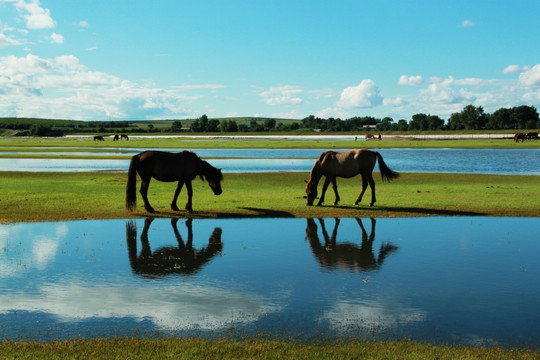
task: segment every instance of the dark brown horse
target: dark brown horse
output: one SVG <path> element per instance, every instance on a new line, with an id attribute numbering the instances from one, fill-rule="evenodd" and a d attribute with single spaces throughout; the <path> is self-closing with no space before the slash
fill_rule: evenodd
<path id="1" fill-rule="evenodd" d="M 371 201 L 370 206 L 373 206 L 376 201 L 375 192 L 375 184 L 372 174 L 375 164 L 378 159 L 380 172 L 383 180 L 389 181 L 400 176 L 397 172 L 392 171 L 385 163 L 382 157 L 378 152 L 367 150 L 349 150 L 351 151 L 339 152 L 330 151 L 322 153 L 311 170 L 310 178 L 306 185 L 307 205 L 310 207 L 317 196 L 317 188 L 319 181 L 323 175 L 326 177 L 322 189 L 322 193 L 318 203 L 319 207 L 324 201 L 325 193 L 330 183 L 332 183 L 335 196 L 335 200 L 334 205 L 337 205 L 340 200 L 337 188 L 336 177 L 346 178 L 350 178 L 360 174 L 362 177 L 362 190 L 355 203 L 355 206 L 361 201 L 368 184 L 371 189 Z"/>
<path id="2" fill-rule="evenodd" d="M 120 140 L 125 140 L 123 139 L 128 140 L 129 140 L 129 139 L 128 135 L 124 134 L 121 134 L 120 136 Z"/>
<path id="3" fill-rule="evenodd" d="M 104 136 L 102 136 L 96 135 L 98 136 L 94 136 L 93 140 L 96 141 L 105 141 L 103 137 Z"/>
<path id="4" fill-rule="evenodd" d="M 192 180 L 197 176 L 204 177 L 213 191 L 215 195 L 220 195 L 222 191 L 220 182 L 223 178 L 221 170 L 214 167 L 207 162 L 199 158 L 195 153 L 187 151 L 183 151 L 179 153 L 173 153 L 158 151 L 145 151 L 132 157 L 128 173 L 128 177 L 126 189 L 126 207 L 129 211 L 133 211 L 136 206 L 136 172 L 141 178 L 141 186 L 140 190 L 146 211 L 151 212 L 155 211 L 151 206 L 147 197 L 148 189 L 151 178 L 154 178 L 159 181 L 168 182 L 178 181 L 177 186 L 171 206 L 172 209 L 178 211 L 176 201 L 183 186 L 185 183 L 188 191 L 188 200 L 185 207 L 187 211 L 192 212 Z"/>

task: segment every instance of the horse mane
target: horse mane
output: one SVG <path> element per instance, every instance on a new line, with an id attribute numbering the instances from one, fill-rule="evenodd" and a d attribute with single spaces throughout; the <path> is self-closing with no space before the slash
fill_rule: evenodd
<path id="1" fill-rule="evenodd" d="M 321 173 L 322 167 L 322 163 L 326 157 L 327 156 L 336 152 L 332 151 L 327 151 L 322 153 L 316 161 L 310 173 L 310 175 L 309 182 L 314 181 L 317 183 L 322 175 Z"/>

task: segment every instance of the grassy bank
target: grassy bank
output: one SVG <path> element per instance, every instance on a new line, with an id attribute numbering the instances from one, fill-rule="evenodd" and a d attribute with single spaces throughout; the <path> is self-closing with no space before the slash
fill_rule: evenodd
<path id="1" fill-rule="evenodd" d="M 199 339 L 168 339 L 156 340 L 110 339 L 112 340 L 97 339 L 93 340 L 58 341 L 50 343 L 37 343 L 33 342 L 19 343 L 5 342 L 0 345 L 0 358 L 5 359 L 105 359 L 307 359 L 311 360 L 322 359 L 487 359 L 538 359 L 539 353 L 526 350 L 491 348 L 475 348 L 451 346 L 437 346 L 408 342 L 349 343 L 299 344 L 294 342 L 252 339 L 244 341 L 211 341 Z"/>
<path id="2" fill-rule="evenodd" d="M 269 138 L 265 139 L 223 138 L 217 140 L 210 137 L 186 138 L 167 138 L 163 137 L 149 138 L 133 138 L 128 141 L 113 141 L 109 137 L 103 142 L 95 142 L 89 138 L 0 138 L 0 148 L 5 151 L 36 151 L 31 147 L 39 147 L 41 152 L 50 151 L 59 151 L 47 147 L 67 147 L 61 151 L 70 151 L 70 148 L 91 148 L 95 150 L 110 148 L 140 148 L 141 150 L 153 148 L 187 149 L 208 148 L 300 148 L 333 149 L 368 148 L 492 148 L 499 149 L 540 148 L 540 140 L 532 140 L 516 143 L 510 139 L 471 139 L 449 140 L 424 140 L 418 139 L 400 140 L 390 137 L 381 141 L 354 141 L 354 136 L 350 135 L 351 140 L 314 139 L 310 140 L 276 139 Z"/>
<path id="3" fill-rule="evenodd" d="M 377 202 L 373 208 L 369 208 L 370 189 L 359 206 L 352 205 L 361 189 L 360 178 L 338 180 L 341 204 L 333 207 L 334 195 L 331 187 L 327 193 L 325 206 L 305 207 L 304 190 L 308 173 L 269 173 L 264 174 L 226 174 L 222 185 L 224 192 L 219 196 L 214 196 L 207 184 L 198 179 L 194 180 L 194 213 L 189 216 L 204 218 L 243 217 L 263 216 L 268 217 L 374 217 L 475 215 L 496 216 L 540 216 L 540 182 L 537 176 L 480 175 L 460 174 L 421 174 L 405 173 L 398 179 L 390 183 L 380 181 L 379 173 L 375 174 Z M 0 176 L 0 218 L 0 222 L 49 221 L 80 219 L 121 218 L 149 215 L 143 210 L 141 197 L 138 193 L 138 208 L 133 214 L 124 209 L 125 184 L 127 175 L 123 173 L 48 173 L 2 172 Z M 176 212 L 169 208 L 176 184 L 160 182 L 153 180 L 149 190 L 149 200 L 158 212 L 155 216 L 172 217 L 189 215 L 184 211 Z M 185 188 L 179 198 L 179 208 L 186 200 Z"/>

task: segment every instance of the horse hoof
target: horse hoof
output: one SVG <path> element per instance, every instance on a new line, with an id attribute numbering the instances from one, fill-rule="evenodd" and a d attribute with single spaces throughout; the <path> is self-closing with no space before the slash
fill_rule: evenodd
<path id="1" fill-rule="evenodd" d="M 180 209 L 175 205 L 171 205 L 171 209 L 174 211 L 180 211 Z"/>
<path id="2" fill-rule="evenodd" d="M 155 212 L 154 208 L 146 208 L 146 211 L 150 213 L 155 213 Z"/>

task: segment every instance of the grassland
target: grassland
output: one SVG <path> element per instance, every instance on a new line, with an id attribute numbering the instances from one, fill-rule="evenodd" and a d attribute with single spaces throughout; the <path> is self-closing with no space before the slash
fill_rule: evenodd
<path id="1" fill-rule="evenodd" d="M 355 216 L 372 217 L 479 215 L 490 216 L 540 216 L 540 182 L 536 176 L 475 175 L 465 174 L 423 174 L 405 173 L 391 183 L 376 181 L 377 202 L 373 208 L 368 207 L 370 196 L 369 188 L 361 205 L 357 206 L 352 205 L 360 190 L 360 179 L 339 179 L 339 189 L 342 202 L 337 206 L 333 206 L 334 196 L 332 190 L 328 191 L 325 206 L 306 207 L 304 196 L 304 182 L 308 173 L 261 173 L 255 174 L 226 174 L 222 185 L 224 192 L 219 196 L 214 196 L 207 184 L 198 179 L 194 180 L 194 214 L 172 211 L 169 206 L 175 189 L 175 183 L 152 182 L 149 191 L 149 200 L 158 212 L 153 216 L 170 217 L 181 217 L 190 216 L 202 218 L 245 217 L 261 216 L 270 217 L 351 217 Z M 0 188 L 3 194 L 0 198 L 0 222 L 45 221 L 104 218 L 122 218 L 147 216 L 139 194 L 137 211 L 130 213 L 124 209 L 126 173 L 27 173 L 5 172 L 0 174 Z M 186 200 L 185 192 L 180 195 L 179 206 Z"/>
<path id="2" fill-rule="evenodd" d="M 152 359 L 302 359 L 310 360 L 327 359 L 401 359 L 405 360 L 442 359 L 456 360 L 465 359 L 498 359 L 519 360 L 538 359 L 540 352 L 517 349 L 485 348 L 475 348 L 452 346 L 435 346 L 404 341 L 371 343 L 355 342 L 338 342 L 307 344 L 302 344 L 292 341 L 251 339 L 242 341 L 236 340 L 231 341 L 225 340 L 212 341 L 201 339 L 161 339 L 157 340 L 145 339 L 96 339 L 88 340 L 57 341 L 50 343 L 42 343 L 30 342 L 22 343 L 4 342 L 0 344 L 0 357 L 5 360 L 14 359 Z"/>

